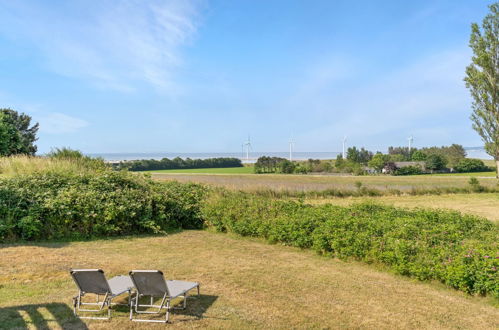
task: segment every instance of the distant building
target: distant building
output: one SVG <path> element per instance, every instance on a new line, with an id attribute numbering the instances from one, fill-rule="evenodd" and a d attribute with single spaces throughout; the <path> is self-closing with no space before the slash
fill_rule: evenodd
<path id="1" fill-rule="evenodd" d="M 377 173 L 376 169 L 372 167 L 364 166 L 362 169 L 368 174 L 375 174 Z"/>
<path id="2" fill-rule="evenodd" d="M 395 172 L 398 169 L 410 166 L 414 167 L 418 167 L 424 172 L 426 172 L 426 163 L 423 161 L 403 161 L 401 162 L 388 162 L 382 170 L 383 175 L 384 174 L 391 174 Z"/>

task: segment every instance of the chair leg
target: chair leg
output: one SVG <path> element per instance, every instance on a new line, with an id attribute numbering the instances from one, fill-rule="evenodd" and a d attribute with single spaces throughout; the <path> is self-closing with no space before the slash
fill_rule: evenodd
<path id="1" fill-rule="evenodd" d="M 166 305 L 166 323 L 170 322 L 169 321 L 170 307 L 170 299 L 168 299 Z"/>
<path id="2" fill-rule="evenodd" d="M 108 319 L 111 319 L 111 310 L 112 308 L 110 298 L 107 303 L 108 307 Z"/>
<path id="3" fill-rule="evenodd" d="M 77 307 L 79 307 L 79 303 L 80 295 L 73 297 L 73 311 L 75 316 L 78 316 L 77 311 Z"/>
<path id="4" fill-rule="evenodd" d="M 134 298 L 130 299 L 130 303 L 129 307 L 130 311 L 129 316 L 130 320 L 133 320 L 133 309 L 134 299 L 132 299 Z"/>
<path id="5" fill-rule="evenodd" d="M 82 304 L 81 297 L 81 291 L 77 296 L 73 298 L 73 311 L 75 316 L 81 319 L 85 319 L 106 320 L 110 320 L 111 316 L 111 299 L 113 299 L 106 294 L 105 298 L 102 302 L 90 303 L 88 304 L 93 305 L 99 305 L 99 309 L 92 310 L 84 309 L 80 309 L 83 303 Z M 107 304 L 107 317 L 82 316 L 78 315 L 78 312 L 100 312 Z"/>

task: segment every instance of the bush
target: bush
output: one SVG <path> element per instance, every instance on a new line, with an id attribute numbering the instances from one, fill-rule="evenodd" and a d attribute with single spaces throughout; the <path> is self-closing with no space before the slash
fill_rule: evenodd
<path id="1" fill-rule="evenodd" d="M 482 160 L 476 159 L 470 159 L 466 158 L 459 161 L 455 168 L 456 171 L 465 173 L 468 172 L 477 172 L 488 171 L 489 169 L 484 163 Z"/>
<path id="2" fill-rule="evenodd" d="M 423 172 L 421 168 L 417 166 L 404 166 L 406 167 L 402 167 L 395 170 L 394 175 L 416 175 L 423 174 Z"/>
<path id="3" fill-rule="evenodd" d="M 69 173 L 37 173 L 0 179 L 0 240 L 4 241 L 90 238 L 96 236 L 110 236 L 146 233 L 160 233 L 170 229 L 185 228 L 202 228 L 202 220 L 199 214 L 199 204 L 205 189 L 196 184 L 182 184 L 174 182 L 164 183 L 157 183 L 148 178 L 125 172 L 105 171 L 101 173 L 87 173 L 83 174 Z"/>
<path id="4" fill-rule="evenodd" d="M 284 160 L 279 164 L 280 170 L 281 173 L 290 174 L 294 173 L 296 166 L 296 164 L 295 163 L 288 160 Z"/>
<path id="5" fill-rule="evenodd" d="M 348 207 L 342 207 L 330 205 L 312 206 L 293 201 L 285 201 L 258 197 L 243 193 L 234 193 L 222 192 L 211 197 L 203 207 L 205 222 L 208 227 L 221 232 L 230 232 L 245 236 L 261 237 L 271 242 L 312 249 L 322 254 L 347 259 L 351 258 L 371 263 L 382 263 L 398 273 L 424 280 L 438 280 L 454 288 L 473 294 L 488 294 L 499 298 L 499 254 L 499 228 L 488 220 L 455 212 L 435 210 L 406 210 L 398 208 L 373 204 L 361 204 Z"/>

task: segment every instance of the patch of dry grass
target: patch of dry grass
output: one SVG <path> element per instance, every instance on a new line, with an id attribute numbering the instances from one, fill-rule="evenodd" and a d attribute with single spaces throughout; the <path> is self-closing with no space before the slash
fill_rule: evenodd
<path id="1" fill-rule="evenodd" d="M 432 196 L 423 195 L 421 196 L 392 196 L 370 197 L 356 197 L 338 198 L 316 199 L 307 199 L 307 203 L 318 204 L 329 203 L 342 206 L 346 206 L 356 202 L 373 201 L 400 207 L 409 207 L 413 208 L 418 207 L 442 209 L 450 209 L 459 211 L 463 213 L 473 214 L 487 218 L 494 222 L 499 223 L 499 194 L 495 193 L 482 193 L 478 194 L 455 194 Z"/>
<path id="2" fill-rule="evenodd" d="M 12 176 L 25 174 L 42 173 L 50 172 L 63 173 L 85 173 L 99 169 L 104 168 L 104 164 L 98 160 L 72 159 L 65 159 L 45 157 L 40 157 L 21 155 L 14 155 L 16 156 L 0 157 L 0 176 Z"/>
<path id="3" fill-rule="evenodd" d="M 182 182 L 195 182 L 221 186 L 229 189 L 250 191 L 263 190 L 269 190 L 316 191 L 321 191 L 329 189 L 352 190 L 356 189 L 356 182 L 362 182 L 363 186 L 380 190 L 397 189 L 403 191 L 409 191 L 413 189 L 455 188 L 461 188 L 468 187 L 469 178 L 461 176 L 351 176 L 329 175 L 285 175 L 281 174 L 243 175 L 231 175 L 175 174 L 155 173 L 151 176 L 157 180 L 176 180 Z M 493 177 L 487 178 L 479 179 L 481 184 L 488 187 L 496 187 L 498 181 Z"/>
<path id="4" fill-rule="evenodd" d="M 428 328 L 462 328 L 493 329 L 499 326 L 499 310 L 491 305 L 483 298 L 471 297 L 435 284 L 422 283 L 384 272 L 363 264 L 320 257 L 308 251 L 202 231 L 187 231 L 169 236 L 68 243 L 51 243 L 36 245 L 0 246 L 0 326 L 27 326 L 26 322 L 34 322 L 31 326 L 48 327 L 107 329 L 145 328 L 143 324 L 132 323 L 128 320 L 126 310 L 118 310 L 111 321 L 86 321 L 82 323 L 74 321 L 69 310 L 70 300 L 76 289 L 68 274 L 69 267 L 104 268 L 108 276 L 127 273 L 131 269 L 162 269 L 168 278 L 200 281 L 202 298 L 189 300 L 187 312 L 173 314 L 171 327 L 180 328 Z"/>

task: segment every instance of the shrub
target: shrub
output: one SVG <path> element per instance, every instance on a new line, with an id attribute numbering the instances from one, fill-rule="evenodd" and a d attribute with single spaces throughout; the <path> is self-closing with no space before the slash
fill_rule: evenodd
<path id="1" fill-rule="evenodd" d="M 300 174 L 306 174 L 310 172 L 310 171 L 309 167 L 304 164 L 298 164 L 295 168 L 295 173 Z"/>
<path id="2" fill-rule="evenodd" d="M 452 287 L 473 294 L 488 294 L 499 298 L 499 253 L 499 228 L 488 220 L 455 212 L 436 210 L 406 210 L 398 208 L 373 204 L 360 204 L 349 207 L 342 207 L 330 205 L 312 206 L 294 201 L 285 201 L 258 197 L 243 193 L 233 193 L 224 192 L 211 196 L 203 206 L 203 212 L 206 226 L 220 232 L 230 232 L 246 236 L 261 237 L 271 242 L 312 249 L 322 254 L 347 259 L 352 258 L 370 263 L 382 263 L 398 273 L 424 280 L 438 280 Z"/>
<path id="3" fill-rule="evenodd" d="M 296 163 L 292 162 L 288 160 L 283 160 L 279 165 L 279 169 L 281 173 L 290 174 L 294 173 L 296 167 Z"/>
<path id="4" fill-rule="evenodd" d="M 0 179 L 0 240 L 4 241 L 85 238 L 97 236 L 106 236 L 147 233 L 160 233 L 170 229 L 183 228 L 202 228 L 202 221 L 199 214 L 199 204 L 205 189 L 198 185 L 172 182 L 166 183 L 157 183 L 145 177 L 125 172 L 105 171 L 101 173 L 86 173 L 82 174 L 68 173 L 37 173 Z"/>
<path id="5" fill-rule="evenodd" d="M 466 158 L 459 161 L 455 168 L 456 171 L 465 173 L 466 172 L 475 172 L 488 171 L 489 169 L 484 163 L 482 160 L 476 159 L 470 159 Z"/>
<path id="6" fill-rule="evenodd" d="M 406 167 L 402 167 L 395 170 L 394 175 L 416 175 L 423 174 L 423 172 L 421 168 L 417 166 L 404 166 Z"/>

